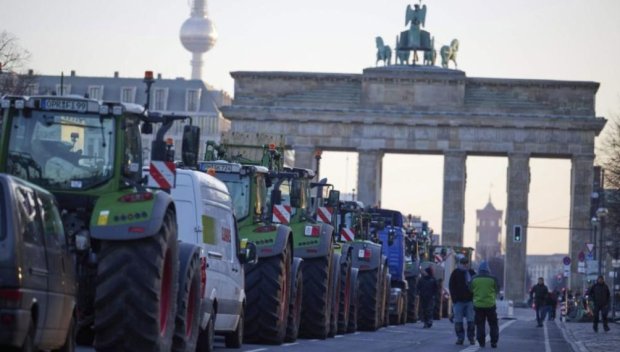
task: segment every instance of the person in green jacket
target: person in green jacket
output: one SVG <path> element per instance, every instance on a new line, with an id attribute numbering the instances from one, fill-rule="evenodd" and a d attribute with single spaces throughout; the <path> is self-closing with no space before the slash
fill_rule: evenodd
<path id="1" fill-rule="evenodd" d="M 496 296 L 499 291 L 499 288 L 496 277 L 492 276 L 490 270 L 488 263 L 486 261 L 482 261 L 479 266 L 478 275 L 474 276 L 471 283 L 470 288 L 473 293 L 473 302 L 475 314 L 476 338 L 481 348 L 485 346 L 485 341 L 486 332 L 485 330 L 487 320 L 488 322 L 490 331 L 491 347 L 496 349 L 499 337 L 499 331 L 498 320 L 496 310 Z"/>

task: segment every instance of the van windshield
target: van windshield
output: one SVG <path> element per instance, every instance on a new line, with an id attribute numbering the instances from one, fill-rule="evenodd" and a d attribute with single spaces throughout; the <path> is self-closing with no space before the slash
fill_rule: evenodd
<path id="1" fill-rule="evenodd" d="M 218 173 L 216 177 L 225 183 L 233 200 L 234 210 L 235 215 L 238 220 L 241 220 L 245 218 L 249 215 L 250 205 L 250 176 L 242 176 L 236 173 Z"/>

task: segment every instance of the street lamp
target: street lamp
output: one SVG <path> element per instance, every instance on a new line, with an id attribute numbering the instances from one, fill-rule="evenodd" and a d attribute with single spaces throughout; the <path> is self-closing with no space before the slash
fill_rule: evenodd
<path id="1" fill-rule="evenodd" d="M 600 223 L 599 236 L 599 240 L 598 242 L 599 246 L 597 251 L 598 257 L 598 274 L 602 276 L 602 268 L 603 246 L 603 240 L 604 224 L 604 220 L 608 213 L 608 208 L 598 208 L 596 212 L 596 217 Z"/>

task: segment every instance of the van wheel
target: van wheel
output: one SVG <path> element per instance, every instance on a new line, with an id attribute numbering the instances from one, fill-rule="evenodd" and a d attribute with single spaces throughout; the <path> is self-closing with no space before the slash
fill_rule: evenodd
<path id="1" fill-rule="evenodd" d="M 244 330 L 243 332 L 244 320 L 244 310 L 246 309 L 242 306 L 238 322 L 236 329 L 233 332 L 226 335 L 225 338 L 225 346 L 228 348 L 240 348 L 243 343 L 243 336 Z"/>
<path id="2" fill-rule="evenodd" d="M 75 334 L 76 330 L 75 325 L 76 325 L 75 320 L 75 316 L 72 316 L 67 333 L 64 344 L 61 348 L 57 350 L 53 350 L 53 352 L 74 352 L 75 350 Z"/>
<path id="3" fill-rule="evenodd" d="M 313 338 L 326 339 L 330 330 L 330 321 L 332 297 L 330 287 L 332 280 L 330 279 L 331 273 L 331 252 L 328 256 L 319 258 L 305 260 L 302 264 L 304 280 L 304 287 L 302 311 L 302 316 L 300 336 L 307 338 Z"/>
<path id="4" fill-rule="evenodd" d="M 200 328 L 201 286 L 201 282 L 200 259 L 198 253 L 194 251 L 194 255 L 187 259 L 188 262 L 181 267 L 182 271 L 179 276 L 179 289 L 176 318 L 175 323 L 175 330 L 173 339 L 172 352 L 195 351 Z"/>
<path id="5" fill-rule="evenodd" d="M 282 343 L 285 336 L 288 317 L 290 280 L 290 274 L 292 263 L 290 246 L 286 244 L 281 255 L 265 258 L 261 258 L 257 265 L 251 266 L 246 272 L 246 291 L 247 299 L 244 332 L 246 342 L 259 342 L 278 345 Z"/>
<path id="6" fill-rule="evenodd" d="M 207 326 L 204 330 L 200 329 L 200 331 L 197 342 L 196 352 L 212 352 L 214 349 L 214 334 L 215 336 L 214 327 L 214 319 L 215 315 L 212 314 Z"/>
<path id="7" fill-rule="evenodd" d="M 175 317 L 177 301 L 178 273 L 177 227 L 175 213 L 169 209 L 165 214 L 162 226 L 157 234 L 143 239 L 123 241 L 102 241 L 98 267 L 95 303 L 94 346 L 96 350 L 113 351 L 170 351 L 175 327 Z"/>

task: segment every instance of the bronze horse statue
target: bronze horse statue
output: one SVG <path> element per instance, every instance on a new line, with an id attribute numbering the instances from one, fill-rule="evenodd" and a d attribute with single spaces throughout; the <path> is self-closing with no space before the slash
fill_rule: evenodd
<path id="1" fill-rule="evenodd" d="M 456 60 L 459 47 L 459 42 L 457 39 L 453 39 L 450 46 L 444 45 L 440 50 L 442 61 L 442 68 L 449 68 L 449 61 L 453 61 L 455 65 L 455 68 L 458 68 L 457 62 Z"/>
<path id="2" fill-rule="evenodd" d="M 391 65 L 391 60 L 392 52 L 391 48 L 387 45 L 384 44 L 383 40 L 379 35 L 376 39 L 377 55 L 376 61 L 376 65 L 377 67 L 379 61 L 383 61 L 385 66 Z"/>

